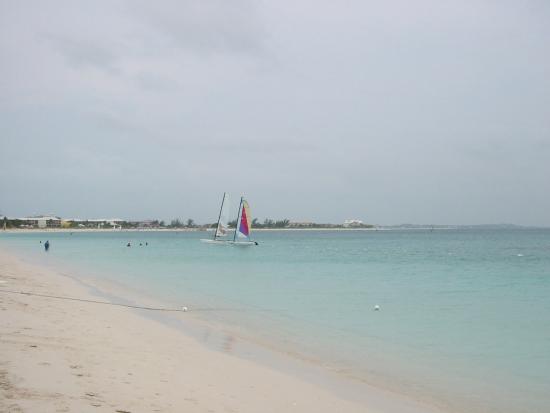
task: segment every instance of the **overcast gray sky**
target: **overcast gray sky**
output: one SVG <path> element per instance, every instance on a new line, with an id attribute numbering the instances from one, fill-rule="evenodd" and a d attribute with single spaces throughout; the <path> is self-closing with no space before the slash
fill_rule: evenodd
<path id="1" fill-rule="evenodd" d="M 222 192 L 248 196 L 254 216 L 338 222 L 351 217 L 371 223 L 512 223 L 550 226 L 550 2 L 544 0 L 504 1 L 489 0 L 315 1 L 190 0 L 168 1 L 0 1 L 0 212 L 12 216 L 51 212 L 65 217 L 188 218 L 201 222 L 216 220 Z"/>

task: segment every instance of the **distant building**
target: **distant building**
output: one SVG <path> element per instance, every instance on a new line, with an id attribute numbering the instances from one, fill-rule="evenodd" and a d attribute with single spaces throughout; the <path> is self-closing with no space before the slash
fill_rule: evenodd
<path id="1" fill-rule="evenodd" d="M 343 227 L 349 228 L 350 227 L 361 227 L 364 225 L 362 221 L 361 220 L 349 219 L 347 220 L 345 220 L 343 224 Z"/>
<path id="2" fill-rule="evenodd" d="M 68 228 L 74 225 L 81 228 L 87 227 L 90 228 L 101 228 L 105 226 L 110 226 L 114 228 L 120 228 L 124 220 L 116 218 L 112 218 L 106 219 L 105 218 L 99 219 L 85 219 L 87 220 L 76 218 L 67 219 L 63 220 L 62 226 L 64 223 Z"/>
<path id="3" fill-rule="evenodd" d="M 104 225 L 109 225 L 114 227 L 119 226 L 124 222 L 124 220 L 116 218 L 111 218 L 107 219 L 93 219 L 87 220 L 88 222 L 103 226 Z"/>
<path id="4" fill-rule="evenodd" d="M 288 225 L 289 228 L 306 228 L 315 226 L 315 223 L 311 222 L 290 222 Z"/>
<path id="5" fill-rule="evenodd" d="M 17 219 L 23 222 L 26 226 L 30 227 L 45 228 L 57 228 L 61 227 L 61 218 L 54 216 L 46 216 L 43 215 L 39 216 L 21 218 Z"/>
<path id="6" fill-rule="evenodd" d="M 151 220 L 144 220 L 138 222 L 138 228 L 151 228 L 156 226 L 155 223 L 155 221 Z"/>

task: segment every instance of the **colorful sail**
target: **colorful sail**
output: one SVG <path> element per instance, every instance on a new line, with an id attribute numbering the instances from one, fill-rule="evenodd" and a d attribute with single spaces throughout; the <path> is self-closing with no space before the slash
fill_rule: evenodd
<path id="1" fill-rule="evenodd" d="M 241 208 L 239 228 L 239 236 L 249 237 L 251 230 L 251 218 L 250 209 L 247 201 L 243 200 L 242 203 Z"/>

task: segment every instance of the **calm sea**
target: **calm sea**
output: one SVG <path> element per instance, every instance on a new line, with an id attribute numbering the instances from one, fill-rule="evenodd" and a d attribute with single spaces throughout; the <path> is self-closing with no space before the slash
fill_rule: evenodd
<path id="1" fill-rule="evenodd" d="M 206 233 L 149 232 L 18 234 L 0 234 L 0 242 L 32 255 L 45 254 L 38 240 L 50 239 L 51 247 L 48 257 L 88 270 L 95 275 L 143 289 L 168 302 L 197 307 L 215 309 L 204 316 L 250 332 L 286 350 L 301 354 L 353 376 L 423 398 L 433 398 L 455 411 L 482 412 L 549 412 L 550 406 L 550 229 L 527 230 L 347 231 L 270 231 L 255 233 L 260 246 L 248 248 L 209 245 L 198 242 Z"/>

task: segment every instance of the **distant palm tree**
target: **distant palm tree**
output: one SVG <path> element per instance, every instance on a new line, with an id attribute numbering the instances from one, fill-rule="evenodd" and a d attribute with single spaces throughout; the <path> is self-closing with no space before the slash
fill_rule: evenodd
<path id="1" fill-rule="evenodd" d="M 274 226 L 278 228 L 282 228 L 287 227 L 290 222 L 288 219 L 282 219 L 284 220 L 280 220 L 276 221 Z"/>
<path id="2" fill-rule="evenodd" d="M 183 226 L 182 222 L 178 219 L 173 219 L 172 221 L 171 219 L 170 227 L 179 228 L 181 228 Z"/>

